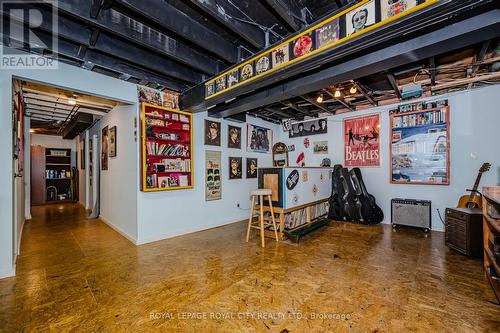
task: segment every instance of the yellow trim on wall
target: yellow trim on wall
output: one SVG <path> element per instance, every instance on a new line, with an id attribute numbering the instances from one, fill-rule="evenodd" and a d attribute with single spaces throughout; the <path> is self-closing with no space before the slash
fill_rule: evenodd
<path id="1" fill-rule="evenodd" d="M 193 146 L 194 130 L 193 117 L 192 113 L 169 108 L 163 107 L 148 103 L 141 103 L 141 139 L 142 161 L 141 163 L 142 171 L 141 191 L 146 192 L 156 192 L 174 190 L 190 189 L 194 188 L 194 155 Z M 146 160 L 147 162 L 146 143 L 146 120 L 145 111 L 146 107 L 150 107 L 188 116 L 190 123 L 190 167 L 191 171 L 190 173 L 191 185 L 187 186 L 182 186 L 162 188 L 147 188 L 147 167 Z"/>
<path id="2" fill-rule="evenodd" d="M 332 47 L 350 40 L 387 24 L 438 2 L 443 0 L 427 0 L 427 1 L 410 9 L 387 19 L 374 24 L 362 30 L 340 39 L 325 45 L 322 47 L 314 50 L 309 53 L 272 68 L 265 72 L 256 75 L 244 81 L 242 81 L 232 86 L 221 91 L 205 97 L 205 101 L 253 81 L 259 78 L 312 56 Z M 235 67 L 228 70 L 205 83 L 205 96 L 206 94 L 206 86 L 212 83 L 218 79 L 240 69 L 246 65 L 256 60 L 278 48 L 290 43 L 305 35 L 353 10 L 371 1 L 377 1 L 375 0 L 363 0 L 357 4 L 333 16 L 326 19 L 306 30 L 300 34 L 285 41 L 270 49 L 260 53 Z"/>

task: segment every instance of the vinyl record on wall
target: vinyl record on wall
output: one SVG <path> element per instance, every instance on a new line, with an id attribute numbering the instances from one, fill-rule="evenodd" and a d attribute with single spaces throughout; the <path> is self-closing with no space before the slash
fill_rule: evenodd
<path id="1" fill-rule="evenodd" d="M 254 72 L 253 65 L 254 64 L 250 63 L 245 65 L 241 68 L 240 75 L 240 77 L 241 81 L 245 81 L 254 76 Z"/>
<path id="2" fill-rule="evenodd" d="M 303 56 L 309 53 L 313 50 L 313 36 L 311 32 L 310 34 L 306 34 L 300 37 L 294 41 L 292 42 L 293 48 L 293 54 L 294 58 L 302 57 Z"/>
<path id="3" fill-rule="evenodd" d="M 340 39 L 340 24 L 338 19 L 335 19 L 326 23 L 322 26 L 316 29 L 316 49 L 318 49 L 336 41 Z"/>
<path id="4" fill-rule="evenodd" d="M 282 65 L 290 61 L 290 55 L 289 44 L 287 43 L 273 50 L 272 55 L 272 62 L 273 68 Z"/>
<path id="5" fill-rule="evenodd" d="M 256 75 L 263 73 L 267 71 L 271 68 L 271 63 L 270 54 L 266 54 L 256 60 L 255 65 L 255 71 Z"/>

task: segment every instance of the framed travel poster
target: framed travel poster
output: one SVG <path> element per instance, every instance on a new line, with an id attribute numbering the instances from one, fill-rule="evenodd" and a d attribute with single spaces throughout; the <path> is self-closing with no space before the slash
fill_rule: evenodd
<path id="1" fill-rule="evenodd" d="M 380 166 L 380 114 L 376 113 L 371 115 L 353 118 L 348 118 L 344 119 L 344 163 L 345 167 L 361 167 Z"/>
<path id="2" fill-rule="evenodd" d="M 450 157 L 449 106 L 434 109 L 392 114 L 391 119 L 392 128 L 391 135 L 391 183 L 398 184 L 417 184 L 450 185 Z"/>
<path id="3" fill-rule="evenodd" d="M 346 26 L 346 37 L 352 34 L 360 31 L 376 23 L 376 5 L 375 0 L 371 0 L 365 4 L 354 9 L 346 14 L 345 18 Z"/>

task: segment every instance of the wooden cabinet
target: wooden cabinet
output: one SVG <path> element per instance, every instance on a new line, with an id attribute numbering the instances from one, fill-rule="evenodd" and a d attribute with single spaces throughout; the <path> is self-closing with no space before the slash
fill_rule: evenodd
<path id="1" fill-rule="evenodd" d="M 31 204 L 36 205 L 45 204 L 45 163 L 46 148 L 41 146 L 31 146 L 30 156 L 31 160 L 31 172 L 30 176 L 31 182 Z"/>
<path id="2" fill-rule="evenodd" d="M 482 227 L 482 209 L 454 208 L 448 208 L 446 211 L 446 218 L 445 223 L 446 227 L 445 234 L 445 241 L 447 246 L 467 256 L 476 258 L 482 256 L 483 247 L 482 236 L 483 232 Z"/>
<path id="3" fill-rule="evenodd" d="M 490 282 L 498 300 L 500 303 L 500 187 L 485 187 L 483 190 L 483 235 L 484 257 L 484 264 L 485 274 Z"/>

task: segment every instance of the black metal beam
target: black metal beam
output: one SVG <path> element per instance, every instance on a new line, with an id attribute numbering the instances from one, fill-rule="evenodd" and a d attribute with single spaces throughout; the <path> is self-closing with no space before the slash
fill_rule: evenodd
<path id="1" fill-rule="evenodd" d="M 301 9 L 298 5 L 295 0 L 264 0 L 274 11 L 283 22 L 290 28 L 294 31 L 298 31 L 305 27 L 306 23 L 303 21 L 302 16 Z"/>
<path id="2" fill-rule="evenodd" d="M 500 36 L 500 10 L 495 9 L 436 30 L 431 32 L 397 44 L 389 46 L 331 66 L 308 75 L 277 85 L 272 88 L 240 98 L 228 104 L 210 109 L 210 115 L 221 117 L 242 112 L 251 109 L 255 109 L 313 91 L 317 91 L 333 84 L 359 78 L 392 69 L 404 65 L 473 45 L 479 42 Z"/>
<path id="3" fill-rule="evenodd" d="M 268 107 L 262 108 L 267 111 L 275 114 L 281 116 L 281 117 L 286 119 L 289 118 L 293 118 L 293 116 L 288 113 L 283 111 L 279 109 Z"/>
<path id="4" fill-rule="evenodd" d="M 259 24 L 249 17 L 243 17 L 244 13 L 236 8 L 231 2 L 208 0 L 188 0 L 190 2 L 206 14 L 254 47 L 261 49 L 266 46 L 264 31 L 259 26 Z"/>
<path id="5" fill-rule="evenodd" d="M 401 92 L 398 86 L 397 80 L 393 74 L 391 73 L 387 73 L 386 76 L 391 86 L 395 92 L 395 93 L 400 100 L 402 100 L 402 97 Z"/>
<path id="6" fill-rule="evenodd" d="M 437 71 L 435 59 L 435 56 L 433 56 L 429 58 L 430 73 L 431 81 L 431 86 L 434 86 L 436 83 L 436 75 Z"/>
<path id="7" fill-rule="evenodd" d="M 158 25 L 188 41 L 206 50 L 207 52 L 215 54 L 229 62 L 234 63 L 238 61 L 237 56 L 237 47 L 226 40 L 214 32 L 208 29 L 201 23 L 191 18 L 183 12 L 179 10 L 165 1 L 151 0 L 115 0 L 115 3 L 143 17 L 149 22 L 153 22 Z"/>
<path id="8" fill-rule="evenodd" d="M 282 101 L 281 104 L 304 115 L 310 116 L 312 113 L 307 110 L 304 109 L 300 107 L 289 101 Z"/>
<path id="9" fill-rule="evenodd" d="M 213 75 L 217 72 L 217 59 L 195 49 L 186 44 L 121 13 L 113 9 L 100 11 L 96 18 L 92 18 L 90 14 L 90 5 L 87 1 L 73 0 L 66 0 L 58 2 L 58 7 L 59 11 L 78 19 L 93 27 L 95 27 L 124 39 L 130 43 L 138 45 L 168 57 L 174 60 L 201 71 L 206 74 Z M 68 29 L 61 29 L 63 23 L 71 22 L 75 25 L 80 25 L 72 21 L 67 19 L 63 16 L 59 16 L 59 33 L 67 31 L 71 32 L 76 36 L 64 36 L 71 40 L 80 41 L 79 37 L 82 29 L 75 26 Z M 237 48 L 233 46 L 233 51 L 221 59 L 234 63 L 238 60 L 237 55 Z M 215 45 L 213 49 L 218 49 Z"/>

